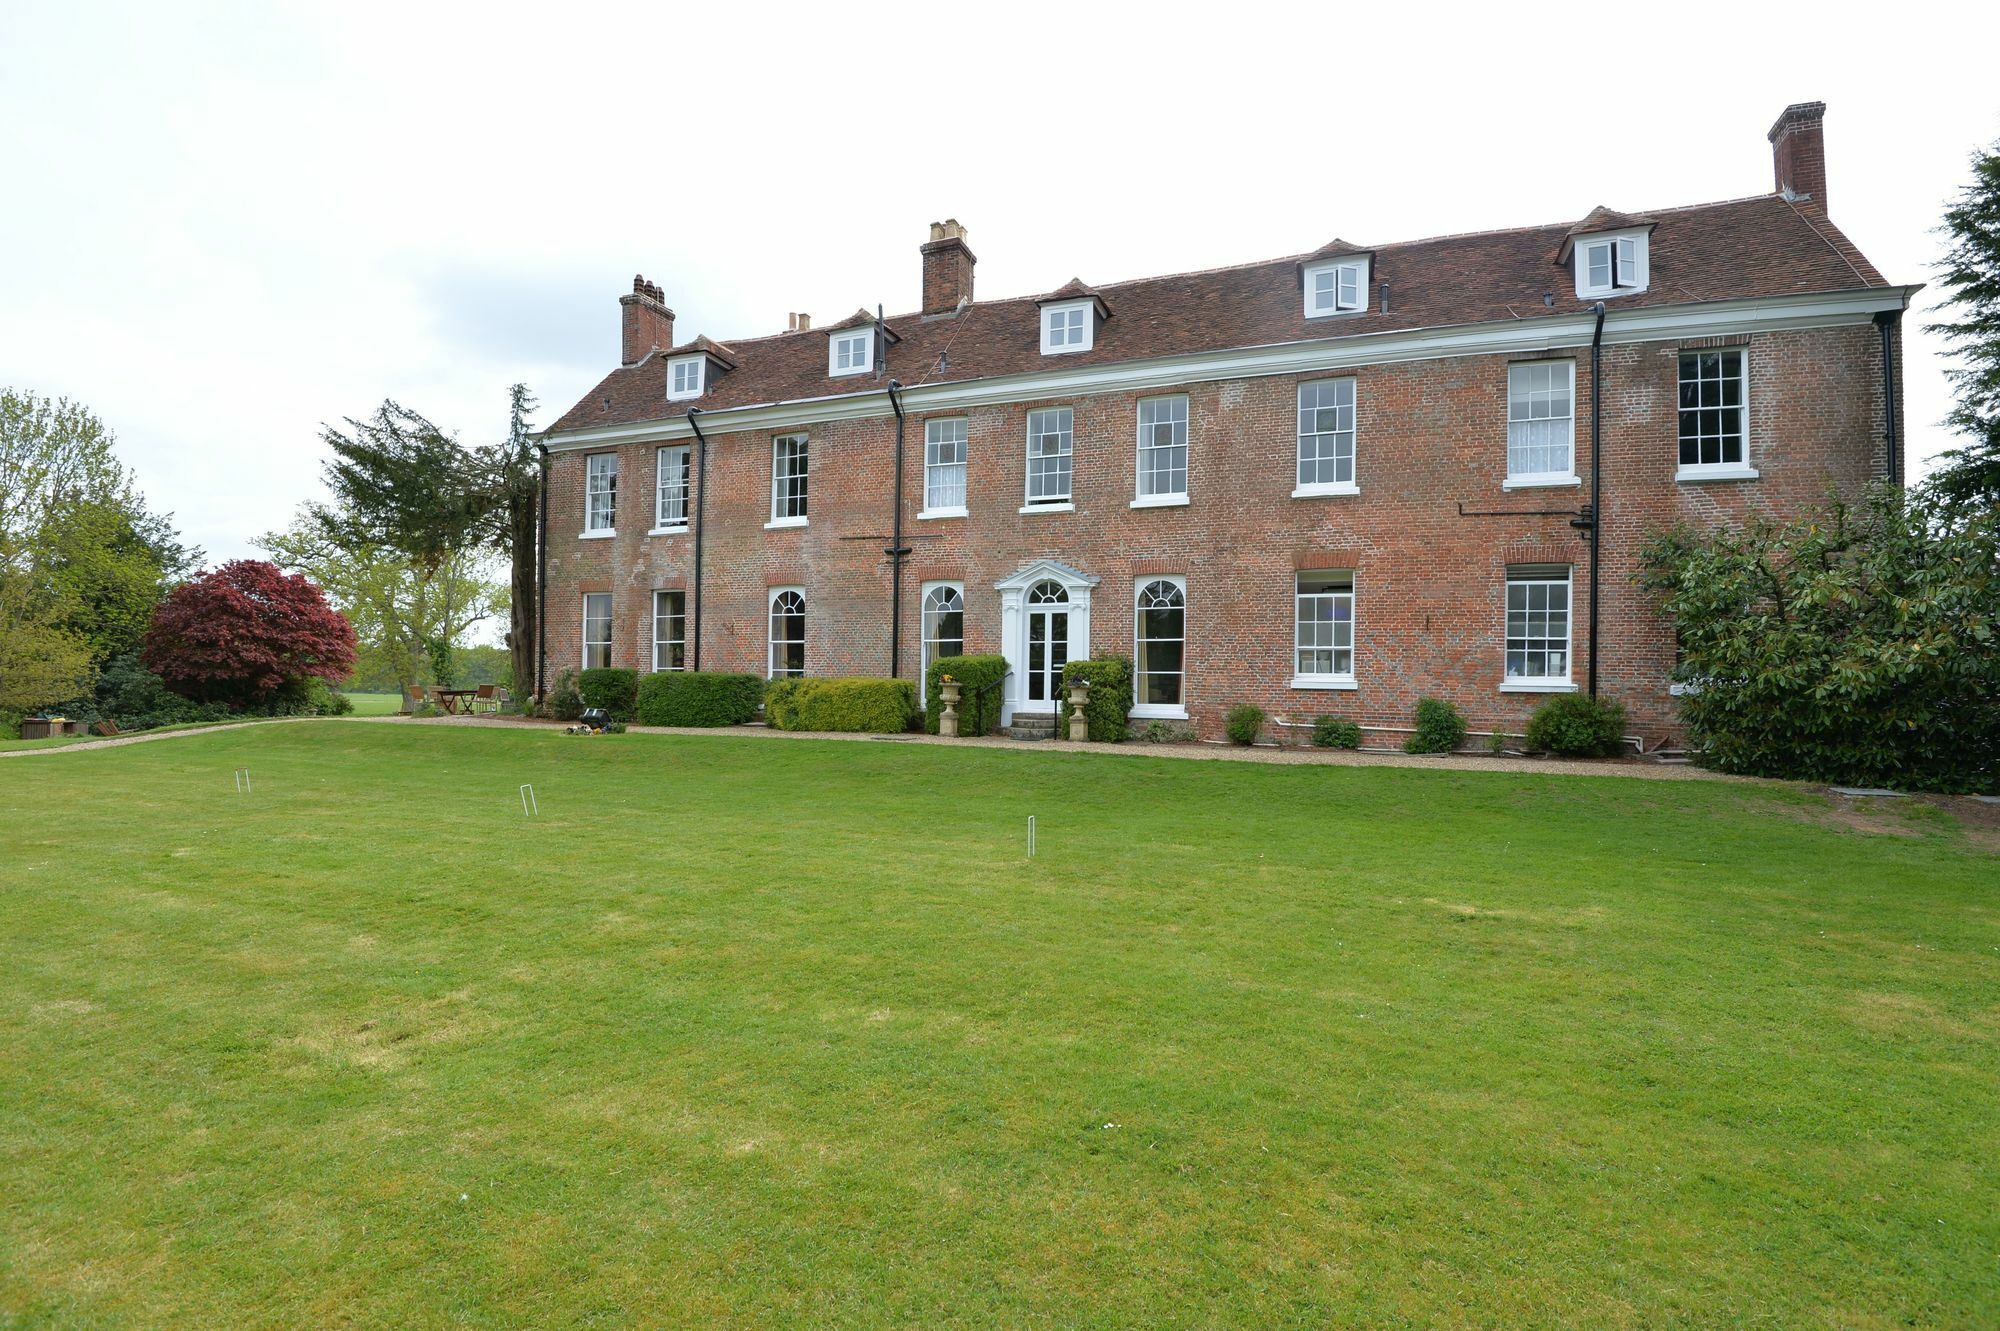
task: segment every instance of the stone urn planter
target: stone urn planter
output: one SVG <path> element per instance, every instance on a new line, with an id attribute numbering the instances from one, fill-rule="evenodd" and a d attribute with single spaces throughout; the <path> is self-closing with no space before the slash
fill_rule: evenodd
<path id="1" fill-rule="evenodd" d="M 959 733 L 959 714 L 957 708 L 961 695 L 961 685 L 949 676 L 940 680 L 940 694 L 942 705 L 939 720 L 939 733 L 941 737 L 957 737 Z"/>
<path id="2" fill-rule="evenodd" d="M 1084 742 L 1088 740 L 1088 722 L 1086 711 L 1090 688 L 1089 680 L 1077 679 L 1069 683 L 1069 703 L 1071 709 L 1069 719 L 1069 739 L 1073 742 Z"/>

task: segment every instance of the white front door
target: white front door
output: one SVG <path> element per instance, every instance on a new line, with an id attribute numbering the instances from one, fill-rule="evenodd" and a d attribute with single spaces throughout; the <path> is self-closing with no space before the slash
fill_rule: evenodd
<path id="1" fill-rule="evenodd" d="M 1030 591 L 1027 603 L 1026 675 L 1024 685 L 1022 710 L 1032 713 L 1053 712 L 1061 695 L 1063 672 L 1069 658 L 1070 638 L 1070 609 L 1066 592 L 1054 582 L 1043 582 Z M 1037 596 L 1045 593 L 1045 598 L 1038 603 Z"/>
<path id="2" fill-rule="evenodd" d="M 1069 660 L 1087 658 L 1090 653 L 1090 614 L 1092 594 L 1100 579 L 1046 557 L 1032 561 L 1014 574 L 995 583 L 1001 602 L 1001 647 L 1008 669 L 1000 724 L 1009 725 L 1015 712 L 1044 714 L 1057 711 L 1063 694 L 1062 671 Z"/>

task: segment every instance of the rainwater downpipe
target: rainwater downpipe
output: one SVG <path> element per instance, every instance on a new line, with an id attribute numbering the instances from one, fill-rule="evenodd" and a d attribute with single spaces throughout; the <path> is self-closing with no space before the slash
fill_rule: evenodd
<path id="1" fill-rule="evenodd" d="M 1900 322 L 1902 310 L 1879 311 L 1873 316 L 1880 338 L 1882 380 L 1885 415 L 1885 476 L 1890 483 L 1900 483 L 1902 470 L 1897 427 L 1896 391 L 1894 365 L 1893 334 Z"/>
<path id="2" fill-rule="evenodd" d="M 888 382 L 887 390 L 896 418 L 894 468 L 894 504 L 892 522 L 892 545 L 885 550 L 891 561 L 891 607 L 890 678 L 899 678 L 900 648 L 900 625 L 903 561 L 910 551 L 903 541 L 905 413 L 899 396 L 903 386 L 893 378 Z"/>
<path id="3" fill-rule="evenodd" d="M 1603 527 L 1601 440 L 1601 404 L 1602 400 L 1601 351 L 1606 312 L 1605 304 L 1600 300 L 1594 306 L 1595 322 L 1591 352 L 1592 404 L 1591 431 L 1591 466 L 1589 623 L 1588 628 L 1588 694 L 1594 700 L 1598 694 L 1599 666 L 1599 579 L 1601 532 Z"/>
<path id="4" fill-rule="evenodd" d="M 539 495 L 537 570 L 536 647 L 536 666 L 533 696 L 537 705 L 545 700 L 546 642 L 548 567 L 548 525 L 550 453 L 545 441 L 537 438 L 536 443 L 539 455 Z"/>
<path id="5" fill-rule="evenodd" d="M 694 528 L 693 592 L 692 633 L 693 640 L 690 667 L 692 671 L 699 672 L 702 637 L 704 524 L 706 489 L 707 443 L 697 418 L 703 409 L 690 407 L 685 417 L 698 442 L 696 453 L 696 508 Z"/>

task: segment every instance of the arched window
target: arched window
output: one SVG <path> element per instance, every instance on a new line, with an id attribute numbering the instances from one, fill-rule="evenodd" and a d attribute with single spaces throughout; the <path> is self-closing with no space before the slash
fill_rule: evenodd
<path id="1" fill-rule="evenodd" d="M 931 663 L 942 657 L 963 655 L 964 649 L 963 614 L 964 604 L 962 586 L 950 583 L 939 583 L 929 587 L 924 594 L 922 609 L 922 669 L 919 674 L 924 687 L 928 688 L 928 671 Z"/>
<path id="2" fill-rule="evenodd" d="M 805 672 L 805 600 L 802 590 L 794 588 L 781 588 L 772 590 L 770 604 L 769 659 L 769 678 L 801 677 Z"/>
<path id="3" fill-rule="evenodd" d="M 1183 688 L 1186 598 L 1183 579 L 1177 577 L 1150 579 L 1139 586 L 1136 595 L 1134 677 L 1136 707 L 1178 711 L 1183 705 Z"/>
<path id="4" fill-rule="evenodd" d="M 1027 598 L 1027 602 L 1032 605 L 1053 604 L 1067 604 L 1069 599 L 1067 591 L 1060 583 L 1046 580 L 1033 585 Z"/>

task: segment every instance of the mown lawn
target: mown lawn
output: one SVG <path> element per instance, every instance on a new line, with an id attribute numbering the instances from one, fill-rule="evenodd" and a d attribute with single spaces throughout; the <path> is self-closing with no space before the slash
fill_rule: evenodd
<path id="1" fill-rule="evenodd" d="M 2000 1324 L 2000 860 L 1920 811 L 1887 836 L 1835 826 L 1818 796 L 1739 784 L 1289 767 L 936 747 L 312 722 L 0 764 L 0 1326 L 155 1327 L 1970 1327 Z M 524 820 L 515 787 L 534 781 L 542 816 Z M 1039 816 L 1040 856 L 1023 858 L 1028 814 Z"/>
<path id="2" fill-rule="evenodd" d="M 385 693 L 351 692 L 344 695 L 353 703 L 354 715 L 366 717 L 373 716 L 394 715 L 401 711 L 401 696 L 393 692 Z"/>

